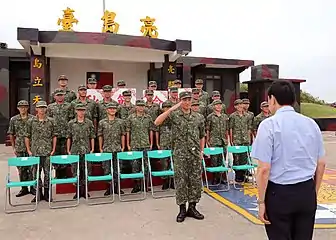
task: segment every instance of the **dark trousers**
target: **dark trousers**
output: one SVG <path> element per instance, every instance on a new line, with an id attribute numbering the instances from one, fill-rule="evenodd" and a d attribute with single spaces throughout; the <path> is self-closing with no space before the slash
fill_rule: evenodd
<path id="1" fill-rule="evenodd" d="M 315 218 L 315 214 L 317 207 L 317 200 L 315 187 L 315 183 L 312 179 L 307 181 L 290 185 L 281 185 L 269 182 L 267 187 L 265 199 L 266 209 L 268 218 L 271 223 L 270 225 L 265 225 L 266 230 L 269 240 L 308 240 L 312 239 Z"/>

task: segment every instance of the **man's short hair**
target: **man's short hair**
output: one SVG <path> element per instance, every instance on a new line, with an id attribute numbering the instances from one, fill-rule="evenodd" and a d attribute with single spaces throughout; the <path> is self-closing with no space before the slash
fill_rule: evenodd
<path id="1" fill-rule="evenodd" d="M 294 104 L 296 100 L 295 91 L 294 85 L 291 82 L 283 80 L 275 80 L 271 85 L 268 90 L 268 97 L 270 97 L 273 95 L 277 101 L 279 105 L 292 105 Z"/>

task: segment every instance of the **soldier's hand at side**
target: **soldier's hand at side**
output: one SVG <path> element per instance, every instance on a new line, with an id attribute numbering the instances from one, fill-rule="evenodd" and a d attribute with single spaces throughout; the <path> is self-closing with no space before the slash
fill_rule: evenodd
<path id="1" fill-rule="evenodd" d="M 68 153 L 66 154 L 71 155 L 71 152 L 69 151 L 66 152 Z"/>
<path id="2" fill-rule="evenodd" d="M 90 153 L 93 153 L 94 151 L 94 149 L 91 149 Z"/>
<path id="3" fill-rule="evenodd" d="M 31 156 L 33 155 L 31 151 L 27 151 L 28 155 Z"/>
<path id="4" fill-rule="evenodd" d="M 100 149 L 100 152 L 103 153 L 103 149 Z"/>
<path id="5" fill-rule="evenodd" d="M 14 146 L 13 147 L 13 152 L 15 155 L 16 157 L 17 155 L 17 153 Z"/>
<path id="6" fill-rule="evenodd" d="M 161 147 L 158 145 L 157 146 L 157 147 L 160 151 Z"/>
<path id="7" fill-rule="evenodd" d="M 132 146 L 128 145 L 128 151 L 131 151 L 131 147 Z"/>
<path id="8" fill-rule="evenodd" d="M 153 149 L 153 145 L 151 143 L 150 148 L 151 151 Z"/>
<path id="9" fill-rule="evenodd" d="M 123 148 L 122 147 L 121 152 L 124 152 L 126 150 Z"/>
<path id="10" fill-rule="evenodd" d="M 53 156 L 55 153 L 54 149 L 50 154 L 50 156 Z"/>

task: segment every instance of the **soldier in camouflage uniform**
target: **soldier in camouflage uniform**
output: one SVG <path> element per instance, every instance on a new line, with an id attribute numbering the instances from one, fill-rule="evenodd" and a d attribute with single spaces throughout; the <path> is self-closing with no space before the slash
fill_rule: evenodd
<path id="1" fill-rule="evenodd" d="M 271 116 L 270 115 L 270 114 L 268 102 L 265 101 L 260 104 L 261 112 L 255 118 L 254 116 L 253 125 L 254 135 L 258 134 L 257 133 L 257 130 L 259 126 L 260 123 L 265 119 Z"/>
<path id="2" fill-rule="evenodd" d="M 77 113 L 76 108 L 77 104 L 81 103 L 81 104 L 85 105 L 86 110 L 85 113 L 85 118 L 91 120 L 96 128 L 97 124 L 97 120 L 98 116 L 97 109 L 97 104 L 96 102 L 92 100 L 87 98 L 87 90 L 86 86 L 82 84 L 83 85 L 79 85 L 78 90 L 78 98 L 72 101 L 71 104 L 71 115 L 75 118 Z"/>
<path id="3" fill-rule="evenodd" d="M 124 121 L 116 117 L 116 113 L 118 108 L 118 104 L 114 102 L 109 102 L 105 106 L 107 113 L 107 117 L 103 119 L 99 122 L 98 129 L 98 134 L 97 134 L 99 141 L 99 146 L 100 152 L 107 152 L 113 154 L 113 165 L 114 191 L 118 194 L 117 180 L 118 182 L 117 171 L 117 152 L 125 151 L 125 126 Z M 111 174 L 111 161 L 104 161 L 102 166 L 104 171 L 104 175 Z M 111 194 L 111 187 L 110 183 L 104 195 L 107 196 Z M 122 190 L 120 194 L 123 194 Z"/>
<path id="4" fill-rule="evenodd" d="M 127 118 L 126 122 L 127 144 L 128 148 L 132 151 L 144 151 L 144 159 L 147 159 L 146 154 L 147 150 L 151 150 L 153 146 L 153 137 L 155 129 L 151 116 L 145 113 L 145 104 L 144 100 L 136 100 L 136 112 L 132 114 Z M 141 171 L 141 160 L 136 160 L 132 162 L 132 171 L 133 173 Z M 137 179 L 131 193 L 136 193 L 141 191 L 140 183 Z"/>
<path id="5" fill-rule="evenodd" d="M 174 87 L 178 88 L 182 88 L 182 81 L 178 79 L 177 79 L 175 80 L 174 81 Z"/>
<path id="6" fill-rule="evenodd" d="M 192 100 L 191 106 L 191 110 L 194 112 L 200 113 L 201 115 L 200 110 L 200 102 L 197 100 Z"/>
<path id="7" fill-rule="evenodd" d="M 222 113 L 222 100 L 214 100 L 212 104 L 214 108 L 214 112 L 208 115 L 206 122 L 206 139 L 208 147 L 220 147 L 225 149 L 227 145 L 228 134 L 229 126 L 228 121 L 229 119 L 227 115 Z M 222 156 L 216 155 L 218 156 L 211 156 L 211 166 L 214 167 L 222 166 Z M 213 174 L 213 184 L 218 184 L 220 179 L 220 174 Z"/>
<path id="8" fill-rule="evenodd" d="M 126 84 L 124 80 L 118 80 L 117 83 L 117 87 L 120 88 L 126 88 Z"/>
<path id="9" fill-rule="evenodd" d="M 148 86 L 149 85 L 148 89 L 154 91 L 158 90 L 157 89 L 157 85 L 156 81 L 149 81 L 149 82 Z"/>
<path id="10" fill-rule="evenodd" d="M 218 100 L 220 100 L 220 92 L 218 91 L 213 91 L 212 94 L 212 99 L 213 101 Z M 213 103 L 210 103 L 207 107 L 207 115 L 209 115 L 214 111 L 213 107 Z M 222 114 L 226 114 L 226 106 L 223 102 L 222 105 Z"/>
<path id="11" fill-rule="evenodd" d="M 85 179 L 85 154 L 92 153 L 94 152 L 94 142 L 95 134 L 93 122 L 89 119 L 85 117 L 86 115 L 87 104 L 79 103 L 75 106 L 76 112 L 76 118 L 68 122 L 67 146 L 67 150 L 68 154 L 79 155 L 80 159 L 79 166 L 80 174 L 79 172 L 80 190 L 80 197 L 86 198 Z M 77 169 L 77 163 L 72 164 L 72 170 L 73 176 L 78 176 Z M 88 175 L 91 175 L 91 165 L 88 161 Z M 78 199 L 77 192 L 73 198 Z"/>
<path id="12" fill-rule="evenodd" d="M 149 114 L 154 121 L 158 116 L 160 113 L 160 105 L 157 103 L 153 102 L 154 91 L 152 90 L 146 89 L 148 90 L 145 90 L 146 103 L 145 110 L 146 114 Z M 155 149 L 155 150 L 157 149 L 156 142 L 156 135 L 154 135 L 153 142 L 154 143 L 153 150 Z M 153 164 L 153 170 L 156 170 L 155 166 L 157 165 Z"/>
<path id="13" fill-rule="evenodd" d="M 48 106 L 47 111 L 47 116 L 55 120 L 55 128 L 54 130 L 57 136 L 57 140 L 56 149 L 55 155 L 66 155 L 67 153 L 66 147 L 68 122 L 73 118 L 71 108 L 71 104 L 64 101 L 65 93 L 62 89 L 59 88 L 54 91 L 54 97 L 56 101 Z M 56 168 L 56 178 L 66 178 L 67 176 L 66 169 L 67 171 L 67 165 L 57 165 Z"/>
<path id="14" fill-rule="evenodd" d="M 107 116 L 106 106 L 111 103 L 113 102 L 114 103 L 118 105 L 116 106 L 119 106 L 118 102 L 112 99 L 112 86 L 108 85 L 104 85 L 102 89 L 103 89 L 103 99 L 99 101 L 98 106 L 98 117 L 99 121 L 100 121 L 106 118 Z M 116 116 L 118 116 L 118 112 L 117 111 Z"/>
<path id="15" fill-rule="evenodd" d="M 172 128 L 171 123 L 169 119 L 167 119 L 158 127 L 158 131 L 156 133 L 156 144 L 158 148 L 158 149 L 165 150 L 172 150 Z M 164 182 L 161 190 L 165 190 L 169 188 L 175 189 L 173 179 L 168 178 L 164 178 Z M 162 170 L 166 170 L 170 169 L 170 159 L 168 158 L 164 158 L 166 159 L 161 159 L 161 162 Z M 162 112 L 166 112 L 172 106 L 171 102 L 167 101 L 166 101 L 162 103 Z"/>
<path id="16" fill-rule="evenodd" d="M 173 106 L 174 105 L 178 103 L 179 102 L 178 95 L 178 88 L 174 87 L 171 87 L 169 91 L 169 98 L 168 102 L 169 100 Z"/>
<path id="17" fill-rule="evenodd" d="M 60 75 L 58 79 L 59 88 L 61 88 L 65 93 L 65 101 L 70 103 L 77 98 L 76 93 L 73 91 L 68 89 L 67 84 L 68 86 L 68 78 L 64 75 Z M 54 97 L 55 93 L 53 91 L 50 97 L 50 103 L 54 103 L 55 101 Z"/>
<path id="18" fill-rule="evenodd" d="M 37 170 L 37 166 L 33 167 L 33 176 L 36 176 L 36 171 L 39 171 L 39 188 L 38 192 L 32 201 L 32 202 L 36 202 L 36 196 L 38 201 L 42 199 L 49 202 L 49 185 L 50 163 L 50 156 L 54 155 L 56 150 L 57 133 L 55 131 L 55 123 L 54 119 L 49 117 L 46 115 L 47 105 L 46 101 L 40 101 L 36 103 L 36 107 L 37 115 L 32 117 L 28 120 L 27 125 L 25 137 L 25 143 L 27 151 L 30 156 L 35 156 L 40 157 L 40 166 Z M 41 179 L 41 172 L 43 168 L 44 180 L 42 185 Z M 42 186 L 44 186 L 44 194 L 42 191 Z"/>
<path id="19" fill-rule="evenodd" d="M 200 100 L 200 90 L 197 88 L 193 88 L 192 91 L 192 100 L 199 103 L 199 113 L 203 115 L 205 118 L 206 114 L 206 106 L 204 102 Z"/>
<path id="20" fill-rule="evenodd" d="M 96 78 L 90 77 L 92 78 L 88 78 L 87 83 L 87 88 L 90 89 L 96 89 L 97 87 L 97 82 Z"/>
<path id="21" fill-rule="evenodd" d="M 199 100 L 204 103 L 205 106 L 208 106 L 209 102 L 209 94 L 205 91 L 203 89 L 203 80 L 201 79 L 196 79 L 195 83 L 195 87 L 200 90 L 200 96 Z"/>
<path id="22" fill-rule="evenodd" d="M 250 141 L 252 124 L 250 116 L 247 112 L 244 111 L 243 105 L 241 99 L 237 99 L 234 103 L 237 110 L 229 116 L 229 122 L 230 140 L 232 146 L 250 146 Z M 242 165 L 247 164 L 247 155 L 244 153 L 240 154 L 234 154 L 234 165 Z M 236 182 L 244 182 L 246 172 L 244 171 L 236 171 Z"/>
<path id="23" fill-rule="evenodd" d="M 18 102 L 17 107 L 19 114 L 14 116 L 10 119 L 8 132 L 14 153 L 18 157 L 28 157 L 27 150 L 25 144 L 25 137 L 27 124 L 28 120 L 34 116 L 28 113 L 29 104 L 26 100 L 22 100 Z M 32 170 L 31 167 L 18 167 L 19 177 L 20 181 L 28 181 L 33 180 Z M 29 192 L 28 187 L 22 187 L 20 191 L 15 197 L 21 197 L 31 193 L 35 196 L 36 190 L 34 187 L 31 187 Z"/>
<path id="24" fill-rule="evenodd" d="M 250 128 L 251 140 L 253 137 L 253 125 L 254 113 L 248 110 L 250 105 L 250 103 L 249 99 L 245 98 L 247 99 L 242 99 L 242 104 L 244 112 L 246 112 L 248 114 L 250 122 L 251 122 L 251 130 Z"/>
<path id="25" fill-rule="evenodd" d="M 163 113 L 155 120 L 155 124 L 158 126 L 162 124 L 168 118 L 172 124 L 173 146 L 174 146 L 173 153 L 175 177 L 176 189 L 176 202 L 180 209 L 180 211 L 176 219 L 177 222 L 183 222 L 187 216 L 200 220 L 204 219 L 204 216 L 196 210 L 196 204 L 200 201 L 202 189 L 201 168 L 201 160 L 203 156 L 203 147 L 205 143 L 205 130 L 204 117 L 200 114 L 191 111 L 191 92 L 181 92 L 179 96 L 181 101 L 180 103 L 175 105 L 167 111 Z M 188 210 L 186 210 L 186 203 L 189 202 Z"/>
<path id="26" fill-rule="evenodd" d="M 122 93 L 124 98 L 124 103 L 120 105 L 119 106 L 119 115 L 121 119 L 126 120 L 129 116 L 130 115 L 135 112 L 135 107 L 131 102 L 132 95 L 131 92 L 132 91 L 126 90 Z"/>

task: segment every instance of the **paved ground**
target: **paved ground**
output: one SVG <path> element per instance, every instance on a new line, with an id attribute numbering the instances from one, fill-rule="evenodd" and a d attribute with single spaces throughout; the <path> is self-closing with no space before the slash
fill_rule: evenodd
<path id="1" fill-rule="evenodd" d="M 46 202 L 41 202 L 37 211 L 33 213 L 28 213 L 7 215 L 0 211 L 0 233 L 1 239 L 22 240 L 32 239 L 37 240 L 69 239 L 73 240 L 80 239 L 125 239 L 130 240 L 135 239 L 139 240 L 144 239 L 162 240 L 171 239 L 206 239 L 213 240 L 229 238 L 237 240 L 242 239 L 257 240 L 266 239 L 263 227 L 254 225 L 244 218 L 208 196 L 204 195 L 199 206 L 200 211 L 206 215 L 205 221 L 197 221 L 189 218 L 182 224 L 175 223 L 177 209 L 173 198 L 157 200 L 149 198 L 142 202 L 124 203 L 117 202 L 113 204 L 89 207 L 83 202 L 80 206 L 74 209 L 49 210 Z M 327 153 L 328 167 L 336 169 L 336 150 L 336 136 L 332 133 L 325 133 L 325 144 Z M 11 148 L 0 146 L 0 189 L 4 189 L 4 182 L 6 171 L 6 160 L 11 154 Z M 336 229 L 334 230 L 315 230 L 315 240 L 327 240 L 336 239 Z M 4 192 L 0 191 L 0 199 L 4 199 Z"/>

